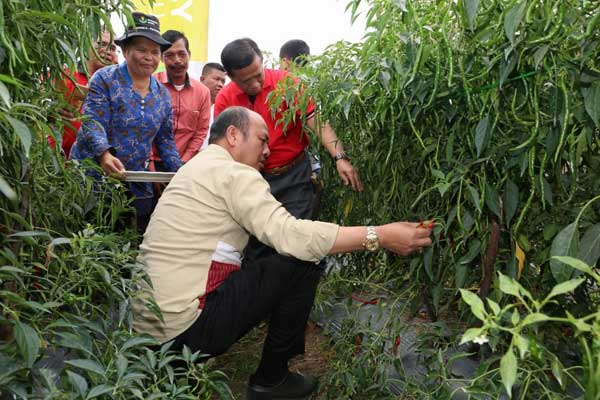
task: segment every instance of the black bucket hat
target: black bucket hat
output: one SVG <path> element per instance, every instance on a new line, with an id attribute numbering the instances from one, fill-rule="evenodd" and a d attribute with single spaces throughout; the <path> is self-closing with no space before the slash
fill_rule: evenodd
<path id="1" fill-rule="evenodd" d="M 122 36 L 115 40 L 116 44 L 122 47 L 127 40 L 136 37 L 144 37 L 160 45 L 163 51 L 172 45 L 172 43 L 167 41 L 160 36 L 160 24 L 158 18 L 153 15 L 146 14 L 139 12 L 133 12 L 132 14 L 134 25 L 128 27 L 126 32 Z"/>

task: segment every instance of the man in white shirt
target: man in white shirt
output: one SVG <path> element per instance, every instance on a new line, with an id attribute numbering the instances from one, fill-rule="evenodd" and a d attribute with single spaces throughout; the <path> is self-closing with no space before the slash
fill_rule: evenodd
<path id="1" fill-rule="evenodd" d="M 210 90 L 211 96 L 210 123 L 212 126 L 213 118 L 214 105 L 216 97 L 225 84 L 226 80 L 226 72 L 224 68 L 221 64 L 211 62 L 204 65 L 200 78 L 200 81 Z M 201 148 L 202 149 L 207 148 L 209 141 L 209 136 L 208 134 Z"/>

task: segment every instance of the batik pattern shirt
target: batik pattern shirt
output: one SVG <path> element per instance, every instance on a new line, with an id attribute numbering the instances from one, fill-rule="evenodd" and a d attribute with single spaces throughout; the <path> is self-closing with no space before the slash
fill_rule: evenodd
<path id="1" fill-rule="evenodd" d="M 170 94 L 155 78 L 151 77 L 149 93 L 143 98 L 133 89 L 132 80 L 127 70 L 126 63 L 103 68 L 96 72 L 90 82 L 89 91 L 83 104 L 82 113 L 86 118 L 79 131 L 70 158 L 80 160 L 88 158 L 98 161 L 99 156 L 108 150 L 123 163 L 126 170 L 143 171 L 148 169 L 148 164 L 153 142 L 168 171 L 176 171 L 181 165 L 181 160 L 177 151 L 173 137 L 172 112 Z M 152 184 L 131 185 L 131 190 L 137 198 L 152 197 Z"/>

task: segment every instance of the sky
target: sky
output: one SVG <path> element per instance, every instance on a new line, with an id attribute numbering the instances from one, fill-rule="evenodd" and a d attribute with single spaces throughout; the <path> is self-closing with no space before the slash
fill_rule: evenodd
<path id="1" fill-rule="evenodd" d="M 350 22 L 350 14 L 344 12 L 348 0 L 307 0 L 297 1 L 275 0 L 256 0 L 252 1 L 230 0 L 211 0 L 209 4 L 208 61 L 219 61 L 221 51 L 226 44 L 233 40 L 243 37 L 249 37 L 256 41 L 262 51 L 267 51 L 277 58 L 281 45 L 291 39 L 301 39 L 307 42 L 313 54 L 320 54 L 328 45 L 340 40 L 346 40 L 352 42 L 359 42 L 364 32 L 364 21 L 359 19 L 353 26 Z"/>
<path id="2" fill-rule="evenodd" d="M 226 44 L 238 38 L 249 37 L 256 41 L 268 60 L 271 53 L 273 61 L 277 59 L 281 45 L 291 39 L 301 39 L 308 43 L 313 55 L 320 54 L 329 45 L 341 40 L 356 42 L 361 40 L 364 32 L 364 19 L 360 18 L 352 26 L 350 14 L 344 11 L 349 0 L 304 0 L 300 1 L 278 0 L 209 0 L 208 53 L 206 62 L 220 62 L 220 53 Z M 191 63 L 189 72 L 191 77 L 198 78 L 203 63 Z M 113 27 L 118 38 L 125 30 L 118 18 L 112 18 Z"/>

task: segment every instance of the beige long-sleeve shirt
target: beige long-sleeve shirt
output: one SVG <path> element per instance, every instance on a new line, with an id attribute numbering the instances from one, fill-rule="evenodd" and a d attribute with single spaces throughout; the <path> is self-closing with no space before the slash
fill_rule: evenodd
<path id="1" fill-rule="evenodd" d="M 134 328 L 141 333 L 149 333 L 161 342 L 169 341 L 185 331 L 194 322 L 201 312 L 199 299 L 206 294 L 209 281 L 209 272 L 215 264 L 240 265 L 243 251 L 251 234 L 283 255 L 289 255 L 302 260 L 316 262 L 324 257 L 333 246 L 339 227 L 335 224 L 297 219 L 289 214 L 281 204 L 271 195 L 268 184 L 256 169 L 234 161 L 228 151 L 217 145 L 210 145 L 181 168 L 165 190 L 153 214 L 142 243 L 138 260 L 145 267 L 152 284 L 143 286 L 143 293 L 134 302 Z M 160 321 L 147 306 L 152 297 L 161 311 L 164 322 Z"/>

